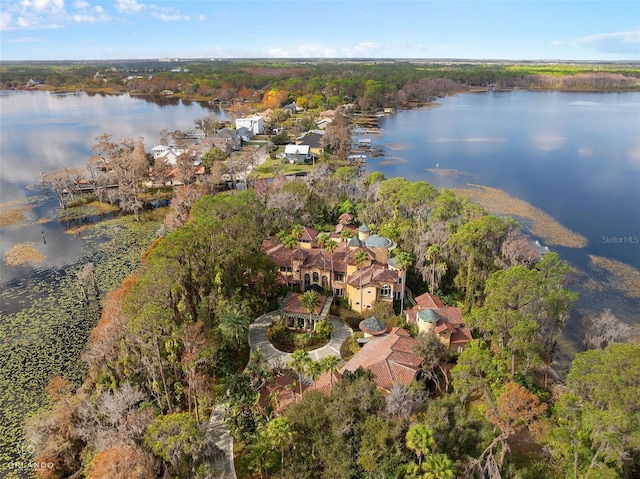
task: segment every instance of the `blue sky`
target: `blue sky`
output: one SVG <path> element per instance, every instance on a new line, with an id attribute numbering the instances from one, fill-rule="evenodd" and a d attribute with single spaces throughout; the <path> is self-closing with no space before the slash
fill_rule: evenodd
<path id="1" fill-rule="evenodd" d="M 96 1 L 86 0 L 0 0 L 0 60 L 59 60 L 161 58 L 165 57 L 198 58 L 442 58 L 528 60 L 640 60 L 640 0 L 527 1 L 513 0 L 491 1 L 425 0 L 403 1 L 363 0 L 324 1 L 303 0 L 279 1 L 225 1 L 209 0 L 187 1 L 141 0 Z"/>

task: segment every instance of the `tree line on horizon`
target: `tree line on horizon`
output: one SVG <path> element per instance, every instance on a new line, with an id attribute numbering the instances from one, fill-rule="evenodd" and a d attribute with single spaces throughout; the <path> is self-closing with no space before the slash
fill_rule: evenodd
<path id="1" fill-rule="evenodd" d="M 169 91 L 186 98 L 220 101 L 224 103 L 237 102 L 262 103 L 265 108 L 278 107 L 294 102 L 304 108 L 334 108 L 346 101 L 355 103 L 365 110 L 387 107 L 406 107 L 444 95 L 478 87 L 504 89 L 518 88 L 611 91 L 636 91 L 640 89 L 640 69 L 633 65 L 597 64 L 565 64 L 549 65 L 452 62 L 448 64 L 404 61 L 272 61 L 248 60 L 208 61 L 188 60 L 174 63 L 143 61 L 112 62 L 107 69 L 104 63 L 5 63 L 0 66 L 0 89 L 25 88 L 31 79 L 53 88 L 129 93 L 158 97 Z"/>

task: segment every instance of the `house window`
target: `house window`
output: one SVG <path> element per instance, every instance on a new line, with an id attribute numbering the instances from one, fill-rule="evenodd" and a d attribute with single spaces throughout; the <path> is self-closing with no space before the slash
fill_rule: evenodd
<path id="1" fill-rule="evenodd" d="M 334 277 L 335 281 L 343 281 L 344 279 L 344 273 L 334 273 Z"/>
<path id="2" fill-rule="evenodd" d="M 392 289 L 390 285 L 385 285 L 381 287 L 380 292 L 381 296 L 384 297 L 390 297 L 392 292 Z"/>
<path id="3" fill-rule="evenodd" d="M 319 282 L 319 273 L 317 272 L 313 272 L 313 283 L 316 284 Z"/>
<path id="4" fill-rule="evenodd" d="M 402 276 L 400 276 L 398 280 L 398 283 L 401 284 L 402 284 Z"/>
<path id="5" fill-rule="evenodd" d="M 304 283 L 305 287 L 306 287 L 310 285 L 310 276 L 307 272 L 304 276 Z"/>
<path id="6" fill-rule="evenodd" d="M 323 288 L 327 288 L 328 286 L 328 277 L 325 275 L 323 275 L 322 278 L 322 286 Z"/>
<path id="7" fill-rule="evenodd" d="M 334 291 L 335 295 L 339 297 L 343 297 L 344 295 L 344 289 L 335 289 Z"/>
<path id="8" fill-rule="evenodd" d="M 287 270 L 287 268 L 283 266 L 282 266 L 278 269 L 282 272 L 286 272 Z"/>

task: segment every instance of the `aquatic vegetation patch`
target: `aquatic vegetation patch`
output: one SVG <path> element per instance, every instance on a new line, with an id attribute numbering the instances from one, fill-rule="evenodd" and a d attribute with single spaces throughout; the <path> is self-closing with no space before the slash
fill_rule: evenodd
<path id="1" fill-rule="evenodd" d="M 386 148 L 393 151 L 401 151 L 410 149 L 414 148 L 414 145 L 407 143 L 388 143 L 390 144 L 386 144 Z"/>
<path id="2" fill-rule="evenodd" d="M 449 177 L 466 177 L 472 179 L 476 179 L 479 177 L 474 174 L 460 170 L 455 169 L 437 168 L 429 168 L 425 171 L 436 176 Z"/>
<path id="3" fill-rule="evenodd" d="M 400 164 L 408 162 L 408 160 L 404 158 L 400 157 L 392 156 L 388 156 L 390 157 L 387 157 L 383 160 L 379 161 L 379 164 L 384 165 L 389 165 Z"/>
<path id="4" fill-rule="evenodd" d="M 87 263 L 93 263 L 101 296 L 120 285 L 123 280 L 138 268 L 142 255 L 155 238 L 160 223 L 156 221 L 136 221 L 132 216 L 123 216 L 89 225 L 82 236 L 85 242 L 84 252 L 76 263 L 60 268 L 47 270 L 27 277 L 0 290 L 0 381 L 0 402 L 4 419 L 0 423 L 0 478 L 11 472 L 5 466 L 16 459 L 24 440 L 23 423 L 26 417 L 46 404 L 44 388 L 51 376 L 61 375 L 78 387 L 84 379 L 87 370 L 79 357 L 86 344 L 89 332 L 96 325 L 100 312 L 100 299 L 90 295 L 89 305 L 84 302 L 75 274 Z"/>
<path id="5" fill-rule="evenodd" d="M 624 295 L 630 298 L 640 298 L 640 271 L 625 263 L 609 258 L 593 255 L 588 255 L 590 260 L 590 264 L 595 270 L 606 273 L 605 281 L 608 286 L 620 292 Z"/>
<path id="6" fill-rule="evenodd" d="M 21 199 L 0 204 L 0 227 L 5 227 L 15 225 L 20 223 L 27 219 L 28 215 L 38 202 L 32 197 Z"/>
<path id="7" fill-rule="evenodd" d="M 7 264 L 11 266 L 17 266 L 27 264 L 39 263 L 46 260 L 46 256 L 44 255 L 34 247 L 34 243 L 30 242 L 23 243 L 19 243 L 13 246 L 6 254 L 4 259 Z"/>
<path id="8" fill-rule="evenodd" d="M 531 220 L 532 224 L 531 233 L 543 239 L 547 244 L 572 248 L 584 248 L 587 244 L 587 240 L 584 236 L 565 227 L 552 217 L 540 209 L 533 206 L 525 201 L 511 196 L 503 190 L 468 183 L 467 188 L 459 188 L 452 190 L 459 194 L 467 196 L 470 200 L 480 204 L 491 214 L 518 216 Z"/>

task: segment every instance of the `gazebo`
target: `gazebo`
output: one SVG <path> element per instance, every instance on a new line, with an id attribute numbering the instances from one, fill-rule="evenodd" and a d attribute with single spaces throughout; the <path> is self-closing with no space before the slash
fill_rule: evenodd
<path id="1" fill-rule="evenodd" d="M 302 294 L 292 292 L 284 306 L 281 315 L 286 327 L 299 330 L 314 331 L 317 323 L 325 317 L 328 312 L 330 303 L 325 296 L 320 295 L 318 304 L 312 312 L 310 313 L 301 301 Z"/>
<path id="2" fill-rule="evenodd" d="M 359 328 L 364 334 L 365 338 L 373 336 L 377 336 L 385 334 L 388 331 L 386 325 L 380 320 L 374 316 L 372 316 L 364 320 L 359 323 Z"/>

